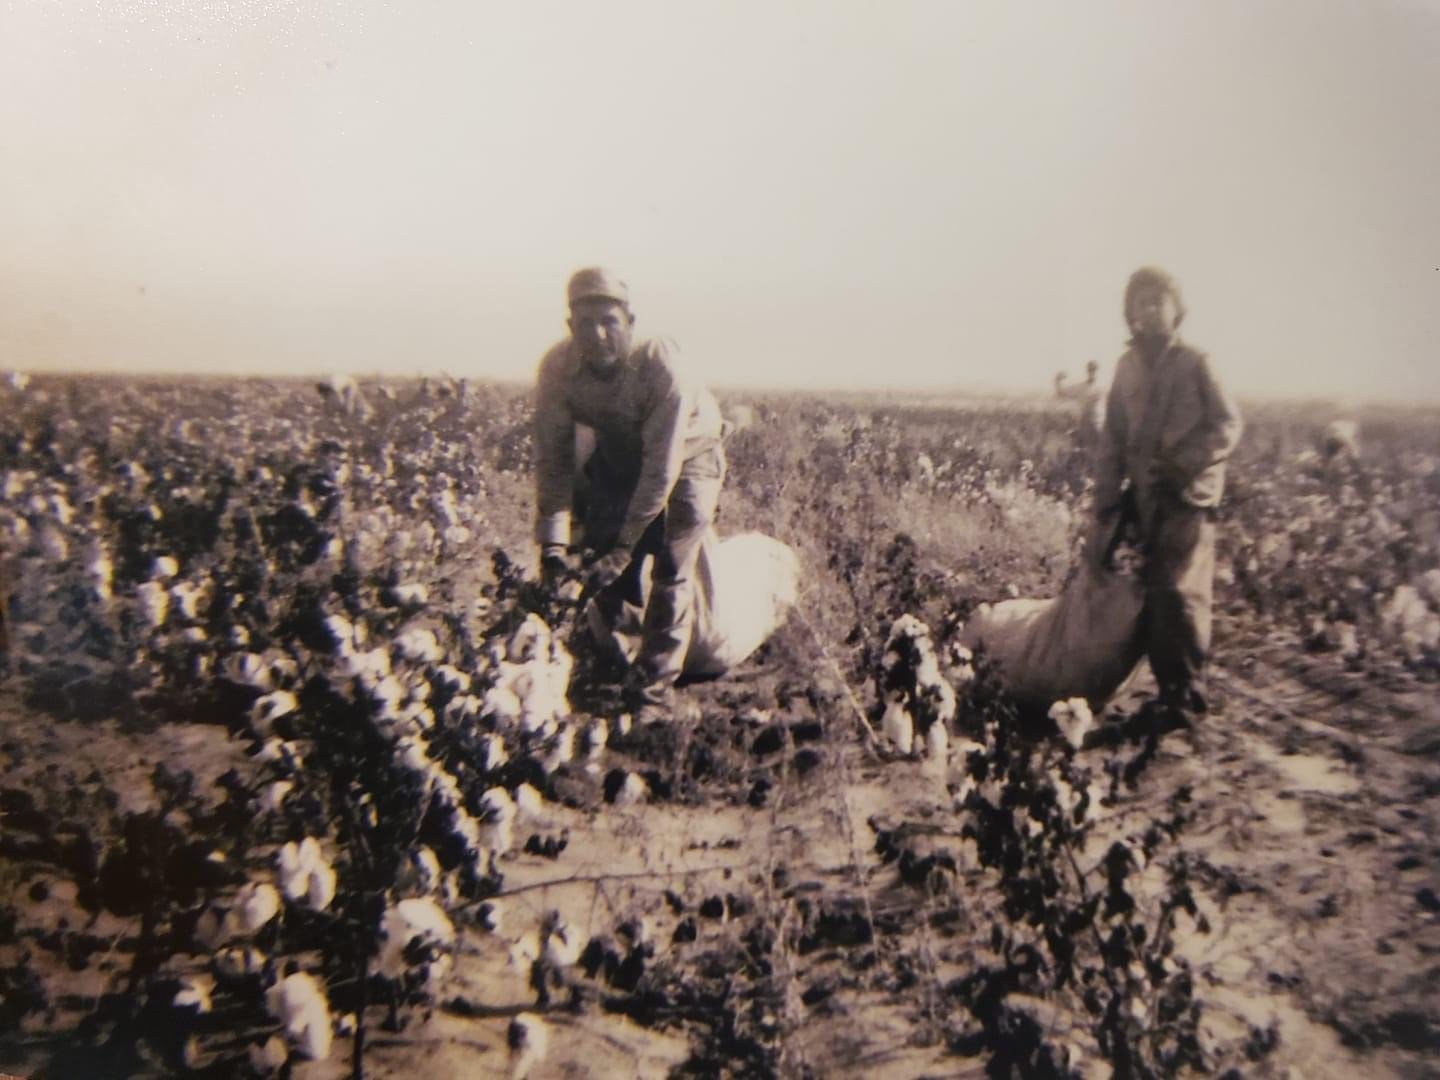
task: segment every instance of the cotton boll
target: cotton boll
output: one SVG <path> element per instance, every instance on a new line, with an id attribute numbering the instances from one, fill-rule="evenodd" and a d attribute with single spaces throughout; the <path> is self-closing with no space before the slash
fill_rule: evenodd
<path id="1" fill-rule="evenodd" d="M 558 911 L 552 911 L 548 917 L 543 928 L 544 945 L 542 951 L 542 957 L 552 968 L 562 968 L 574 965 L 578 960 L 583 948 L 581 935 L 570 927 L 561 917 Z"/>
<path id="2" fill-rule="evenodd" d="M 297 743 L 276 738 L 271 738 L 263 742 L 252 758 L 260 764 L 274 764 L 288 772 L 297 772 L 303 764 L 304 758 Z"/>
<path id="3" fill-rule="evenodd" d="M 521 1013 L 512 1020 L 507 1030 L 507 1043 L 509 1050 L 509 1069 L 511 1080 L 526 1080 L 537 1067 L 545 1061 L 548 1054 L 548 1030 L 543 1020 L 535 1014 Z"/>
<path id="4" fill-rule="evenodd" d="M 259 809 L 261 813 L 268 814 L 279 813 L 285 799 L 295 787 L 294 782 L 287 780 L 280 780 L 271 783 L 262 788 L 259 798 Z"/>
<path id="5" fill-rule="evenodd" d="M 257 689 L 268 691 L 275 689 L 270 667 L 261 656 L 253 653 L 237 653 L 226 658 L 223 667 L 224 673 L 230 681 Z M 237 625 L 232 630 L 232 642 L 236 632 L 240 632 L 248 643 L 249 636 L 244 627 Z"/>
<path id="6" fill-rule="evenodd" d="M 312 1060 L 324 1060 L 329 1056 L 333 1039 L 333 1028 L 328 1004 L 322 985 L 308 972 L 297 972 L 285 977 L 267 992 L 266 999 L 267 1006 L 273 1016 L 282 1023 L 287 1039 L 301 1054 Z"/>
<path id="7" fill-rule="evenodd" d="M 948 730 L 945 723 L 938 720 L 931 725 L 926 734 L 926 754 L 933 762 L 944 763 L 948 759 L 949 739 Z"/>
<path id="8" fill-rule="evenodd" d="M 912 716 L 901 701 L 892 701 L 887 707 L 882 719 L 882 734 L 901 754 L 909 755 L 914 749 L 914 722 Z"/>
<path id="9" fill-rule="evenodd" d="M 214 979 L 208 975 L 198 974 L 185 977 L 173 1000 L 173 1005 L 179 1009 L 188 1009 L 197 1014 L 209 1014 L 212 1010 L 211 996 L 214 989 Z"/>
<path id="10" fill-rule="evenodd" d="M 252 935 L 270 922 L 280 911 L 280 895 L 274 886 L 265 882 L 253 882 L 240 889 L 236 896 L 230 915 L 235 931 L 242 935 Z"/>
<path id="11" fill-rule="evenodd" d="M 586 758 L 590 763 L 598 762 L 606 750 L 609 734 L 609 727 L 604 717 L 597 717 L 586 730 L 584 742 Z"/>
<path id="12" fill-rule="evenodd" d="M 532 929 L 513 942 L 507 952 L 507 962 L 512 969 L 528 973 L 534 963 L 542 955 L 543 943 L 540 929 Z"/>
<path id="13" fill-rule="evenodd" d="M 483 736 L 480 741 L 481 755 L 480 768 L 488 771 L 497 769 L 506 763 L 508 759 L 503 738 L 496 734 L 490 733 Z"/>
<path id="14" fill-rule="evenodd" d="M 270 736 L 275 721 L 299 711 L 299 702 L 294 694 L 285 690 L 276 690 L 262 696 L 252 703 L 249 716 L 250 726 L 258 737 L 264 739 Z"/>
<path id="15" fill-rule="evenodd" d="M 395 647 L 402 656 L 412 661 L 437 663 L 443 660 L 444 654 L 432 630 L 417 627 L 406 630 L 395 641 Z"/>
<path id="16" fill-rule="evenodd" d="M 179 572 L 179 561 L 172 556 L 159 556 L 152 562 L 151 573 L 152 579 L 159 581 L 164 581 L 175 578 Z"/>
<path id="17" fill-rule="evenodd" d="M 417 607 L 422 606 L 428 601 L 428 591 L 424 585 L 419 583 L 411 583 L 394 586 L 392 592 L 398 605 L 409 607 Z"/>
<path id="18" fill-rule="evenodd" d="M 137 587 L 136 597 L 141 617 L 146 626 L 152 629 L 158 628 L 164 624 L 168 615 L 170 599 L 163 585 L 150 580 Z"/>
<path id="19" fill-rule="evenodd" d="M 442 877 L 442 870 L 435 852 L 428 847 L 422 846 L 410 854 L 410 863 L 414 870 L 419 889 L 424 894 L 434 893 L 438 888 Z"/>
<path id="20" fill-rule="evenodd" d="M 1094 727 L 1093 714 L 1086 700 L 1082 698 L 1073 698 L 1065 701 L 1055 702 L 1049 711 L 1048 716 L 1054 720 L 1062 735 L 1074 750 L 1082 749 L 1086 734 Z"/>
<path id="21" fill-rule="evenodd" d="M 403 899 L 387 910 L 382 918 L 381 931 L 383 941 L 380 952 L 374 963 L 376 972 L 392 979 L 400 979 L 411 968 L 405 954 L 416 947 L 434 950 L 452 950 L 455 945 L 455 931 L 450 919 L 431 897 Z"/>
<path id="22" fill-rule="evenodd" d="M 306 895 L 307 906 L 316 911 L 326 910 L 334 899 L 337 885 L 337 873 L 327 862 L 321 862 L 311 867 Z"/>
<path id="23" fill-rule="evenodd" d="M 274 1035 L 264 1042 L 256 1042 L 250 1046 L 247 1057 L 251 1071 L 259 1076 L 269 1076 L 279 1071 L 289 1059 L 289 1050 L 284 1040 L 278 1035 Z"/>
<path id="24" fill-rule="evenodd" d="M 524 783 L 515 788 L 514 803 L 518 822 L 534 822 L 540 820 L 544 817 L 544 799 L 538 790 L 528 783 Z"/>

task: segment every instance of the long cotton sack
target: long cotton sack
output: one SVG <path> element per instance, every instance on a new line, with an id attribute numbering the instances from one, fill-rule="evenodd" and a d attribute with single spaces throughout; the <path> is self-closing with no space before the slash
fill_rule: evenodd
<path id="1" fill-rule="evenodd" d="M 981 605 L 961 632 L 961 642 L 972 649 L 979 647 L 999 663 L 1008 689 L 1018 704 L 1027 709 L 1046 709 L 1055 701 L 1083 696 L 1097 710 L 1123 685 L 1143 655 L 1142 621 L 1144 592 L 1138 579 L 1107 569 L 1098 569 L 1086 562 L 1077 570 L 1058 598 L 1048 599 L 1020 599 Z"/>

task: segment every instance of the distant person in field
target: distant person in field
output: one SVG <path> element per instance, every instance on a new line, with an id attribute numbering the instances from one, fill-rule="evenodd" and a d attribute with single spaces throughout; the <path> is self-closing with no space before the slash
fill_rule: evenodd
<path id="1" fill-rule="evenodd" d="M 1057 397 L 1074 402 L 1076 406 L 1076 439 L 1086 448 L 1093 447 L 1097 441 L 1103 420 L 1103 407 L 1104 391 L 1098 380 L 1099 364 L 1092 359 L 1086 363 L 1086 378 L 1084 382 L 1075 386 L 1066 385 L 1067 377 L 1063 371 L 1055 375 L 1055 392 Z"/>
<path id="2" fill-rule="evenodd" d="M 1206 708 L 1204 673 L 1210 647 L 1216 528 L 1215 513 L 1223 491 L 1226 463 L 1241 435 L 1242 423 L 1235 405 L 1216 380 L 1205 355 L 1179 339 L 1177 331 L 1186 313 L 1178 286 L 1165 271 L 1146 267 L 1132 274 L 1125 292 L 1124 314 L 1132 335 L 1129 349 L 1119 359 L 1107 400 L 1095 471 L 1096 526 L 1089 546 L 1093 558 L 1104 563 L 1111 538 L 1123 522 L 1134 528 L 1144 555 L 1146 651 L 1159 688 L 1158 716 L 1180 727 Z"/>
<path id="3" fill-rule="evenodd" d="M 602 616 L 616 619 L 626 600 L 639 603 L 641 567 L 647 555 L 654 557 L 639 651 L 624 680 L 624 698 L 642 723 L 668 717 L 674 684 L 682 671 L 693 628 L 696 561 L 707 532 L 714 520 L 726 466 L 722 444 L 722 417 L 716 398 L 683 369 L 677 347 L 667 339 L 636 340 L 627 286 L 613 273 L 597 267 L 576 271 L 567 285 L 570 336 L 550 349 L 541 361 L 536 388 L 537 526 L 542 578 L 551 584 L 566 572 L 572 538 L 576 424 L 594 429 L 596 447 L 585 468 L 589 487 L 583 518 L 585 546 L 598 555 L 589 580 Z"/>

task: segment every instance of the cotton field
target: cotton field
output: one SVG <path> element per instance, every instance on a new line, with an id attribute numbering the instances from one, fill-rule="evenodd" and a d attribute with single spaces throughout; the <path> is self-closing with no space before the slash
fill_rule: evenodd
<path id="1" fill-rule="evenodd" d="M 1319 455 L 1336 417 L 1276 408 L 1253 415 L 1221 513 L 1213 710 L 1194 731 L 1155 739 L 1134 723 L 1149 687 L 1143 667 L 1109 704 L 1072 697 L 1023 711 L 1006 697 L 1003 669 L 960 641 L 980 603 L 1055 595 L 1069 572 L 1089 515 L 1087 465 L 1061 413 L 969 403 L 874 407 L 752 395 L 730 444 L 721 533 L 763 532 L 790 545 L 804 565 L 795 616 L 754 657 L 722 678 L 689 686 L 673 724 L 637 730 L 584 630 L 579 587 L 550 596 L 535 581 L 527 395 L 505 387 L 445 393 L 402 382 L 113 382 L 37 377 L 17 387 L 0 446 L 0 541 L 6 580 L 5 735 L 0 754 L 0 1069 L 27 1075 L 498 1075 L 834 1075 L 860 1065 L 871 1075 L 1214 1075 L 1261 1066 L 1277 1075 L 1416 1075 L 1440 1028 L 1423 976 L 1439 946 L 1434 685 L 1440 670 L 1440 440 L 1432 416 L 1399 411 L 1354 417 L 1354 450 Z"/>

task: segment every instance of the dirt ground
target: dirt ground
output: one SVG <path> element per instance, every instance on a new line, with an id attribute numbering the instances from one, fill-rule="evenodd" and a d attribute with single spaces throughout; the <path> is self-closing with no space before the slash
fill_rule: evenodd
<path id="1" fill-rule="evenodd" d="M 783 1031 L 780 1072 L 821 1076 L 983 1076 L 984 1061 L 958 1053 L 942 1036 L 947 980 L 965 970 L 975 936 L 966 911 L 988 880 L 956 833 L 947 768 L 868 751 L 844 695 L 795 696 L 782 714 L 772 708 L 786 673 L 765 653 L 741 672 L 691 691 L 705 714 L 694 737 L 714 743 L 702 784 L 673 775 L 673 797 L 626 806 L 605 803 L 602 772 L 631 761 L 619 747 L 590 775 L 576 769 L 565 795 L 522 831 L 569 840 L 556 858 L 518 852 L 506 857 L 498 929 L 465 928 L 454 973 L 441 999 L 397 1032 L 374 1031 L 365 1059 L 368 1076 L 508 1076 L 513 1068 L 506 1028 L 519 1013 L 543 1013 L 550 1051 L 532 1077 L 665 1076 L 674 1072 L 745 1074 L 746 1038 Z M 1193 730 L 1168 734 L 1136 783 L 1111 804 L 1090 839 L 1096 856 L 1179 787 L 1190 786 L 1194 816 L 1178 842 L 1198 866 L 1196 899 L 1211 931 L 1177 939 L 1199 976 L 1201 1046 L 1233 1075 L 1320 1078 L 1440 1076 L 1440 701 L 1432 688 L 1403 678 L 1348 673 L 1335 659 L 1307 656 L 1296 643 L 1231 632 L 1213 672 L 1217 707 Z M 241 744 L 203 718 L 136 734 L 103 719 L 62 723 L 26 711 L 6 688 L 0 770 L 6 790 L 26 790 L 73 818 L 108 800 L 143 808 L 154 763 L 160 759 L 209 781 L 245 761 Z M 91 922 L 73 905 L 73 888 L 37 867 L 11 839 L 0 872 L 15 920 L 0 951 L 7 967 L 23 952 L 51 989 L 49 1010 L 27 1020 L 22 1039 L 6 1043 L 1 1068 L 20 1075 L 59 1075 L 97 995 L 123 966 L 136 926 L 106 914 Z M 542 1010 L 517 941 L 555 911 L 579 942 L 652 942 L 646 954 L 675 974 L 669 994 L 622 1006 L 576 964 Z M 943 904 L 919 892 L 876 852 L 876 830 L 896 825 L 958 859 L 954 888 Z M 737 971 L 756 928 L 800 912 L 810 923 L 764 984 Z M 343 1043 L 328 1061 L 295 1067 L 297 1078 L 349 1075 Z M 57 932 L 85 926 L 94 954 L 77 964 Z M 1123 717 L 1147 691 L 1142 680 L 1109 710 Z M 1110 1075 L 1094 1058 L 1084 1074 Z"/>

